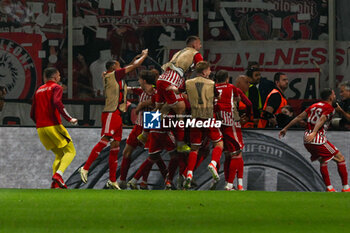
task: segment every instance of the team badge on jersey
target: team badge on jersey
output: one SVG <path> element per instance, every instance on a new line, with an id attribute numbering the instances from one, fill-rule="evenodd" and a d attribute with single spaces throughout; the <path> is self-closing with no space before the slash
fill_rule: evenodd
<path id="1" fill-rule="evenodd" d="M 144 112 L 143 115 L 143 120 L 144 124 L 143 125 L 144 129 L 160 129 L 161 127 L 161 114 L 158 110 L 155 112 Z"/>

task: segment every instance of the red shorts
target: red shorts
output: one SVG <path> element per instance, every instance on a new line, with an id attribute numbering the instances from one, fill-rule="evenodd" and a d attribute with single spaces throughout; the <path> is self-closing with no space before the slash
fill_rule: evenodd
<path id="1" fill-rule="evenodd" d="M 223 135 L 224 147 L 224 151 L 232 152 L 236 152 L 243 149 L 244 146 L 243 139 L 240 122 L 234 122 L 234 126 L 230 126 L 222 125 L 221 127 L 221 131 Z"/>
<path id="2" fill-rule="evenodd" d="M 149 150 L 149 154 L 152 154 L 160 152 L 164 149 L 169 152 L 173 151 L 176 149 L 175 138 L 172 132 L 170 131 L 153 131 L 151 130 L 148 136 L 148 142 L 147 140 Z"/>
<path id="3" fill-rule="evenodd" d="M 218 141 L 222 140 L 222 134 L 219 128 L 212 127 L 210 128 L 195 128 L 195 127 L 190 129 L 190 139 L 191 145 L 201 145 L 203 141 L 206 137 L 209 137 L 212 142 L 220 142 Z"/>
<path id="4" fill-rule="evenodd" d="M 169 105 L 173 105 L 180 101 L 182 101 L 184 100 L 181 94 L 175 94 L 174 91 L 170 90 L 166 90 L 167 87 L 172 85 L 172 84 L 166 81 L 162 80 L 158 80 L 156 84 L 157 90 L 156 103 L 165 103 L 165 102 Z"/>
<path id="5" fill-rule="evenodd" d="M 328 141 L 327 142 L 321 145 L 311 144 L 304 144 L 305 148 L 308 150 L 311 155 L 310 159 L 313 161 L 318 160 L 320 157 L 324 163 L 332 159 L 339 151 L 333 144 Z"/>
<path id="6" fill-rule="evenodd" d="M 138 146 L 143 146 L 143 145 L 137 138 L 137 136 L 141 134 L 142 133 L 143 127 L 139 125 L 136 124 L 133 128 L 127 139 L 126 143 L 131 146 L 135 148 Z"/>
<path id="7" fill-rule="evenodd" d="M 119 110 L 114 111 L 116 112 L 103 112 L 101 118 L 102 123 L 102 127 L 101 136 L 107 136 L 111 137 L 116 141 L 121 141 L 122 135 L 122 118 L 121 118 Z"/>

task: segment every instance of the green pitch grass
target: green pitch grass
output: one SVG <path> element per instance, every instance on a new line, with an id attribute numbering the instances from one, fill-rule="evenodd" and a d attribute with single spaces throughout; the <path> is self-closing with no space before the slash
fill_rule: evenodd
<path id="1" fill-rule="evenodd" d="M 251 191 L 241 192 L 211 191 L 124 191 L 102 190 L 36 190 L 0 189 L 0 232 L 8 233 L 13 232 L 57 232 L 61 233 L 72 232 L 140 232 L 144 233 L 155 232 L 212 232 L 216 233 L 227 232 L 318 232 L 349 232 L 350 208 L 350 195 L 346 193 L 312 193 L 290 192 L 255 192 Z"/>

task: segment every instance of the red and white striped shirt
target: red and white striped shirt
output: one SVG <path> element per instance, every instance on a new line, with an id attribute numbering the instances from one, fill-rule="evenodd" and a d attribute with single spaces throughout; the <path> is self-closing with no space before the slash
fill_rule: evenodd
<path id="1" fill-rule="evenodd" d="M 153 103 L 155 103 L 156 91 L 154 88 L 154 92 L 151 94 L 150 95 L 143 91 L 141 94 L 139 98 L 139 103 L 144 102 L 148 100 L 152 100 Z M 145 108 L 144 108 L 139 112 L 137 117 L 136 124 L 139 125 L 143 127 L 143 112 L 148 111 L 152 111 L 154 108 L 154 106 L 149 106 Z"/>
<path id="2" fill-rule="evenodd" d="M 158 80 L 166 81 L 167 82 L 173 85 L 178 88 L 183 84 L 185 80 L 175 71 L 170 69 L 167 69 L 163 74 L 159 76 Z"/>
<path id="3" fill-rule="evenodd" d="M 232 84 L 226 83 L 215 84 L 217 90 L 220 94 L 220 99 L 217 101 L 215 109 L 216 113 L 217 119 L 221 120 L 223 125 L 232 126 L 234 125 L 234 116 L 233 112 L 235 107 L 235 101 L 236 103 L 235 97 L 239 97 L 238 96 L 237 88 Z"/>
<path id="4" fill-rule="evenodd" d="M 326 133 L 329 126 L 331 120 L 335 113 L 335 109 L 329 104 L 325 102 L 321 101 L 312 105 L 304 111 L 306 112 L 308 116 L 307 121 L 307 126 L 305 130 L 304 136 L 311 134 L 319 118 L 323 115 L 324 115 L 328 118 L 327 119 L 325 123 L 319 130 L 316 135 L 314 139 L 310 144 L 316 144 L 320 145 L 325 143 L 327 142 Z M 306 143 L 305 140 L 304 143 Z"/>

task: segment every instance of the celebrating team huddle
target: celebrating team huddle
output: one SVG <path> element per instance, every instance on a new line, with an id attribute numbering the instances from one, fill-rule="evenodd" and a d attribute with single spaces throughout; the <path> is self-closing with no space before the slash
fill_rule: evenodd
<path id="1" fill-rule="evenodd" d="M 218 173 L 222 153 L 225 157 L 224 168 L 225 190 L 236 190 L 243 191 L 243 172 L 244 164 L 242 154 L 244 145 L 241 128 L 241 118 L 238 110 L 241 102 L 244 102 L 244 111 L 248 117 L 252 114 L 252 103 L 241 90 L 229 82 L 228 72 L 223 70 L 217 71 L 213 81 L 209 63 L 205 61 L 199 51 L 201 47 L 201 40 L 195 36 L 191 36 L 186 41 L 186 47 L 175 54 L 169 62 L 163 65 L 163 73 L 159 77 L 156 70 L 142 71 L 139 76 L 140 89 L 127 87 L 123 79 L 127 73 L 141 65 L 148 55 L 147 49 L 134 59 L 132 63 L 121 69 L 117 61 L 107 62 L 106 67 L 107 71 L 103 74 L 103 80 L 106 100 L 104 109 L 102 113 L 102 125 L 101 138 L 92 150 L 84 166 L 78 169 L 82 180 L 86 184 L 89 178 L 89 169 L 91 165 L 105 147 L 110 143 L 109 166 L 109 179 L 106 186 L 112 189 L 147 189 L 147 178 L 154 164 L 158 166 L 163 177 L 166 189 L 191 189 L 193 185 L 193 178 L 196 170 L 206 157 L 211 156 L 211 160 L 207 167 L 212 177 L 210 189 L 215 190 L 220 178 Z M 305 133 L 305 147 L 312 155 L 311 159 L 320 161 L 322 174 L 328 191 L 335 191 L 330 182 L 326 163 L 332 159 L 336 161 L 342 181 L 344 192 L 349 192 L 348 177 L 344 156 L 326 138 L 327 124 L 335 110 L 331 103 L 335 100 L 334 93 L 330 90 L 321 92 L 322 102 L 313 105 L 292 121 L 280 132 L 280 136 L 284 136 L 288 128 L 301 119 L 308 118 L 308 124 Z M 48 83 L 56 88 L 59 94 L 54 94 L 56 101 L 50 111 L 55 111 L 55 118 L 59 119 L 48 124 L 37 125 L 40 138 L 47 149 L 51 149 L 56 155 L 52 188 L 66 188 L 61 175 L 74 157 L 75 153 L 73 144 L 68 132 L 63 128 L 54 125 L 61 125 L 59 115 L 54 106 L 59 106 L 59 112 L 72 123 L 76 123 L 76 119 L 70 117 L 61 102 L 61 90 L 52 83 L 58 81 L 51 77 L 59 72 L 43 72 L 47 80 L 52 80 Z M 126 92 L 132 92 L 139 96 L 139 103 L 136 109 L 137 117 L 136 123 L 127 139 L 120 170 L 119 183 L 116 175 L 122 130 L 121 113 L 126 110 Z M 132 162 L 131 155 L 138 145 L 148 150 L 148 156 L 131 179 L 127 180 L 128 171 Z M 159 127 L 146 127 L 144 113 L 151 112 L 161 119 Z M 42 103 L 41 98 L 49 99 L 52 93 L 46 93 L 49 87 L 41 87 L 35 94 L 36 103 Z M 40 119 L 44 114 L 36 114 L 44 107 L 32 104 L 32 119 L 38 123 L 47 122 Z M 163 160 L 161 154 L 163 150 L 169 151 L 170 159 L 167 165 Z M 179 175 L 176 188 L 174 180 L 177 170 Z M 237 185 L 233 184 L 237 175 Z M 55 138 L 49 142 L 48 138 Z"/>

